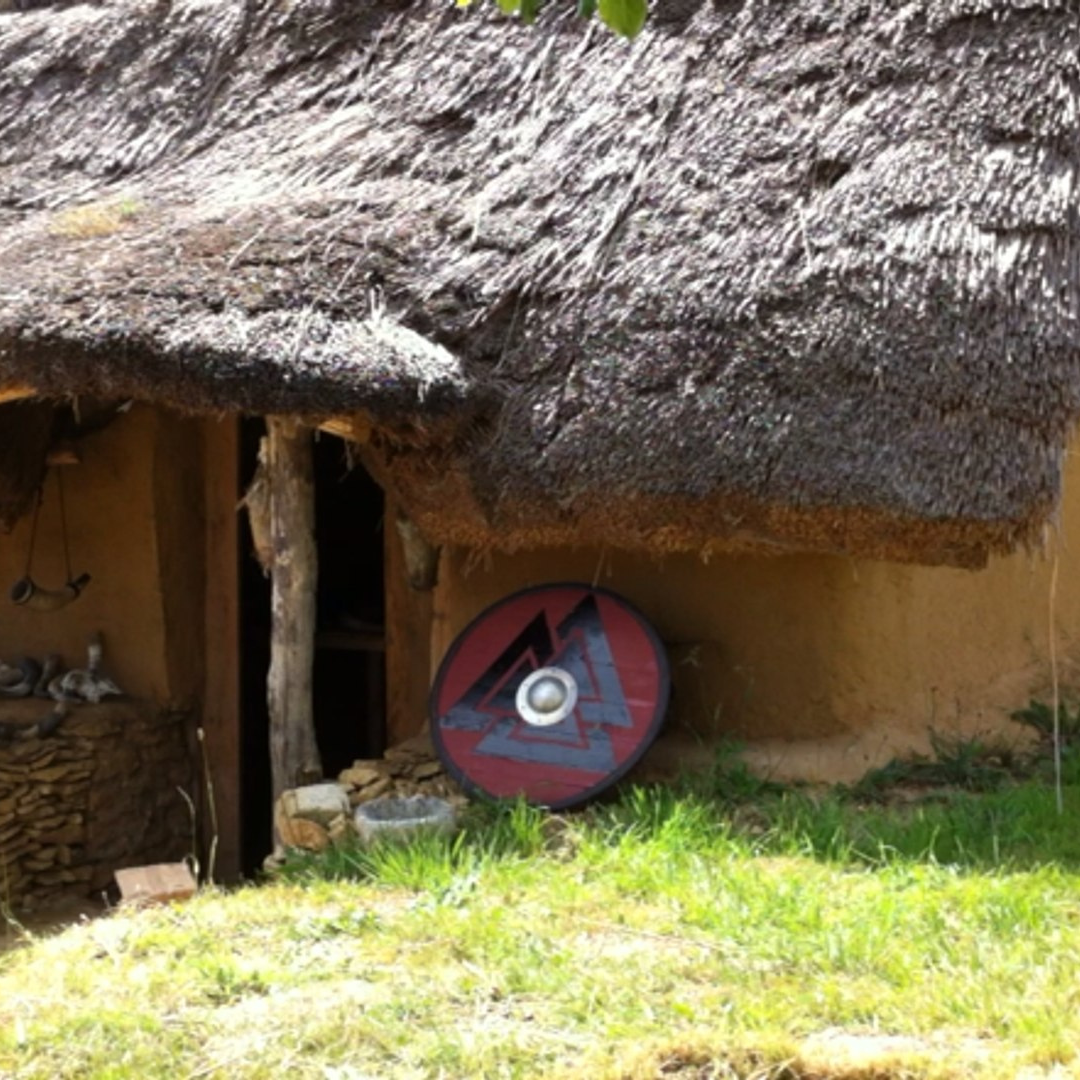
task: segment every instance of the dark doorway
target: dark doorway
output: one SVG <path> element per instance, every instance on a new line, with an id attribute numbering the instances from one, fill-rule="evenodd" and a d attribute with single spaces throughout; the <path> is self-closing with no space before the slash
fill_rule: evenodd
<path id="1" fill-rule="evenodd" d="M 385 610 L 383 534 L 384 497 L 381 489 L 348 453 L 348 444 L 335 436 L 322 434 L 315 443 L 316 529 L 319 566 L 318 607 L 314 693 L 316 732 L 326 776 L 334 776 L 358 758 L 380 757 L 385 747 L 384 638 Z"/>
<path id="2" fill-rule="evenodd" d="M 319 564 L 318 627 L 313 684 L 315 727 L 325 775 L 331 778 L 358 758 L 379 757 L 385 748 L 384 579 L 383 528 L 384 497 L 381 489 L 348 453 L 348 444 L 333 435 L 320 434 L 315 441 L 316 537 Z M 257 869 L 272 846 L 270 813 L 271 785 L 266 679 L 270 661 L 270 582 L 252 555 L 253 547 L 246 514 L 241 514 L 240 545 L 242 808 L 242 842 L 245 873 Z M 256 469 L 260 438 L 266 433 L 262 419 L 241 421 L 240 478 L 245 489 Z"/>

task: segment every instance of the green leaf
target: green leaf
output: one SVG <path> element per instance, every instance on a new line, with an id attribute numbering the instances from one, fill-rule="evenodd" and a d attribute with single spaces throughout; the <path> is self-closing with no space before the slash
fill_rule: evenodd
<path id="1" fill-rule="evenodd" d="M 496 0 L 501 11 L 505 14 L 510 15 L 515 14 L 520 10 L 521 0 Z"/>
<path id="2" fill-rule="evenodd" d="M 542 0 L 519 0 L 519 12 L 522 19 L 526 24 L 531 24 L 535 19 L 541 6 Z"/>
<path id="3" fill-rule="evenodd" d="M 597 0 L 578 0 L 577 12 L 578 16 L 587 19 L 591 18 L 597 8 Z"/>
<path id="4" fill-rule="evenodd" d="M 611 30 L 627 38 L 633 38 L 642 30 L 647 17 L 647 0 L 599 0 L 597 5 L 600 18 Z"/>

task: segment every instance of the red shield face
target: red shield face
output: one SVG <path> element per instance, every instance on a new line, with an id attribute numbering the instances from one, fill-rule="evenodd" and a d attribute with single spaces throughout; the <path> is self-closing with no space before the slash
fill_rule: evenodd
<path id="1" fill-rule="evenodd" d="M 530 802 L 558 809 L 582 802 L 613 784 L 637 762 L 659 730 L 669 699 L 669 675 L 666 657 L 654 632 L 637 611 L 615 594 L 585 585 L 561 584 L 520 591 L 489 608 L 458 637 L 441 665 L 430 697 L 434 745 L 448 771 L 468 790 L 496 797 L 524 796 Z"/>

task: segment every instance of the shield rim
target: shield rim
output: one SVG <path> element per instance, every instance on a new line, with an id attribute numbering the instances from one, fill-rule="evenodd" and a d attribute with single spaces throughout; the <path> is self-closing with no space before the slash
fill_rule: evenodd
<path id="1" fill-rule="evenodd" d="M 493 801 L 507 801 L 515 797 L 524 798 L 529 804 L 555 811 L 582 805 L 614 786 L 638 763 L 654 742 L 667 716 L 671 694 L 670 660 L 657 631 L 636 605 L 612 589 L 579 581 L 557 581 L 517 590 L 488 605 L 458 633 L 439 665 L 428 696 L 429 729 L 436 754 L 449 775 L 469 794 Z M 514 797 L 493 795 L 468 778 L 448 752 L 442 739 L 439 721 L 438 703 L 445 670 L 452 664 L 473 629 L 500 607 L 530 593 L 540 593 L 560 588 L 575 588 L 606 596 L 628 612 L 638 623 L 653 647 L 658 664 L 659 692 L 653 716 L 638 746 L 604 779 L 574 796 L 548 803 L 535 801 L 523 792 Z"/>

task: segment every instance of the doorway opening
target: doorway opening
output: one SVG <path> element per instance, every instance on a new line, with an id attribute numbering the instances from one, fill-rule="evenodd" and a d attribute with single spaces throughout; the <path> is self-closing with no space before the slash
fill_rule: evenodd
<path id="1" fill-rule="evenodd" d="M 325 776 L 333 777 L 357 759 L 379 757 L 385 749 L 386 729 L 385 679 L 384 496 L 381 488 L 349 454 L 346 441 L 321 432 L 314 443 L 314 459 L 318 571 L 316 648 L 313 676 L 313 705 L 315 729 Z M 269 722 L 266 687 L 270 660 L 271 587 L 255 558 L 247 514 L 240 515 L 240 650 L 242 854 L 245 874 L 257 869 L 272 847 L 270 808 L 272 787 L 269 753 Z M 239 446 L 241 486 L 245 490 L 254 473 L 265 425 L 261 418 L 241 421 Z"/>

